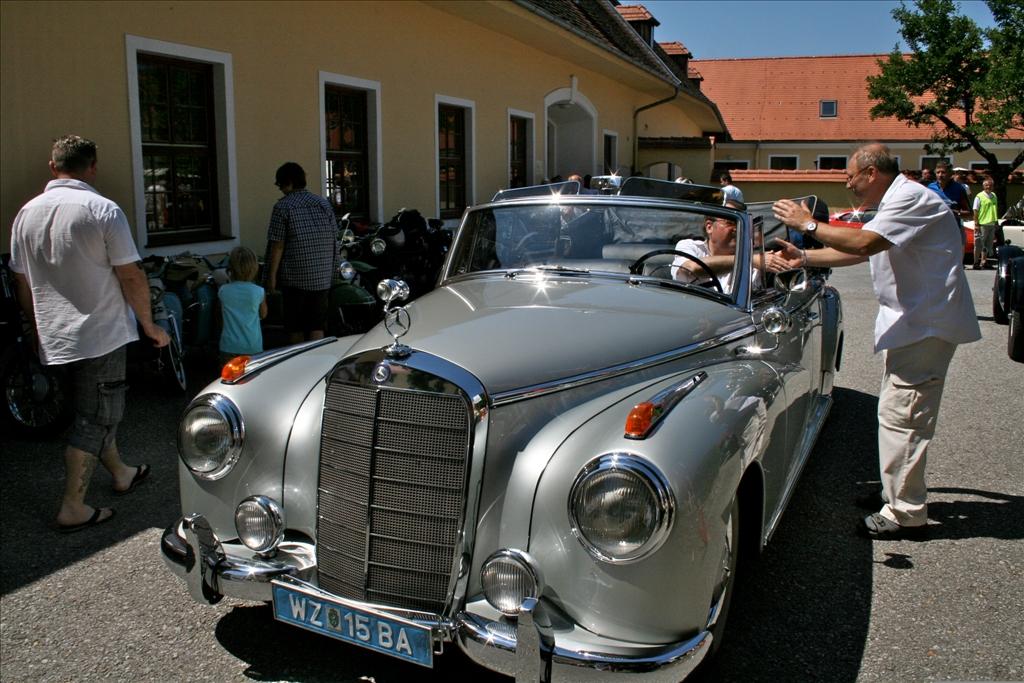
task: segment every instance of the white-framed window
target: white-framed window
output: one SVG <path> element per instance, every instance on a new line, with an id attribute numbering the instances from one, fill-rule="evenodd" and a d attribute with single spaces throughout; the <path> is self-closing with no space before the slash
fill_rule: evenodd
<path id="1" fill-rule="evenodd" d="M 618 133 L 612 130 L 604 129 L 603 134 L 603 172 L 608 175 L 617 173 L 619 168 L 618 157 Z"/>
<path id="2" fill-rule="evenodd" d="M 838 105 L 836 100 L 819 100 L 819 118 L 834 118 L 838 116 Z"/>
<path id="3" fill-rule="evenodd" d="M 818 155 L 816 162 L 816 168 L 819 170 L 845 170 L 848 162 L 848 157 L 844 155 Z"/>
<path id="4" fill-rule="evenodd" d="M 533 171 L 534 161 L 534 131 L 535 117 L 533 113 L 512 109 L 508 109 L 509 122 L 508 133 L 508 188 L 522 187 L 535 184 Z"/>
<path id="5" fill-rule="evenodd" d="M 136 235 L 140 251 L 165 255 L 218 240 L 218 251 L 238 243 L 239 231 L 232 55 L 226 53 L 126 34 L 126 51 Z"/>
<path id="6" fill-rule="evenodd" d="M 466 207 L 475 203 L 475 148 L 474 141 L 475 119 L 475 105 L 473 101 L 441 95 L 435 95 L 435 137 L 436 199 L 437 215 L 447 221 L 457 222 Z"/>
<path id="7" fill-rule="evenodd" d="M 797 170 L 799 167 L 799 155 L 769 155 L 769 166 L 770 170 Z"/>
<path id="8" fill-rule="evenodd" d="M 383 221 L 381 83 L 345 75 L 319 71 L 321 159 L 323 164 L 321 189 L 324 196 L 329 199 L 339 215 L 350 213 L 377 221 Z"/>

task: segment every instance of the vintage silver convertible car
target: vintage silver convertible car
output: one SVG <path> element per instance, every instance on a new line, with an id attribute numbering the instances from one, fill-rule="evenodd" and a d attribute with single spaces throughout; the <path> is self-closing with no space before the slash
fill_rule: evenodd
<path id="1" fill-rule="evenodd" d="M 828 412 L 842 345 L 841 301 L 820 272 L 801 270 L 774 276 L 756 269 L 775 230 L 765 208 L 725 209 L 718 189 L 631 178 L 614 194 L 568 196 L 543 188 L 467 210 L 435 290 L 403 308 L 401 282 L 385 281 L 378 292 L 389 302 L 385 322 L 363 336 L 324 340 L 235 361 L 186 408 L 179 429 L 182 516 L 161 538 L 164 559 L 198 601 L 214 603 L 224 595 L 272 603 L 277 620 L 428 667 L 444 644 L 454 642 L 482 666 L 529 681 L 682 680 L 721 640 L 739 556 L 759 551 L 772 535 Z M 679 239 L 702 239 L 708 218 L 737 221 L 733 272 L 687 284 L 670 277 Z"/>

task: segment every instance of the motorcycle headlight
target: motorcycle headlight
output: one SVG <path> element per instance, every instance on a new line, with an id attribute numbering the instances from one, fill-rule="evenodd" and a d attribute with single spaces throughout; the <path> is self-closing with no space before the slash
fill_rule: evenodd
<path id="1" fill-rule="evenodd" d="M 494 607 L 506 615 L 513 616 L 518 614 L 524 599 L 539 596 L 542 589 L 542 582 L 540 572 L 535 560 L 525 552 L 512 549 L 503 549 L 496 552 L 485 561 L 481 569 L 481 580 L 485 598 Z"/>
<path id="2" fill-rule="evenodd" d="M 670 486 L 662 473 L 647 460 L 629 453 L 615 453 L 600 456 L 586 465 L 577 476 L 571 489 L 568 502 L 571 530 L 591 555 L 600 560 L 611 563 L 626 563 L 636 561 L 653 553 L 667 538 L 673 521 L 675 502 Z"/>
<path id="3" fill-rule="evenodd" d="M 383 239 L 379 238 L 375 238 L 370 242 L 370 247 L 371 251 L 374 255 L 379 256 L 385 252 L 386 248 L 386 243 Z"/>
<path id="4" fill-rule="evenodd" d="M 267 496 L 252 496 L 242 501 L 237 507 L 235 513 L 235 526 L 240 540 L 249 548 L 260 553 L 265 553 L 277 547 L 283 538 L 285 529 L 283 512 L 277 502 Z"/>
<path id="5" fill-rule="evenodd" d="M 347 261 L 341 261 L 338 267 L 339 276 L 346 281 L 352 281 L 356 275 L 356 269 Z"/>
<path id="6" fill-rule="evenodd" d="M 178 449 L 182 461 L 195 476 L 207 480 L 216 480 L 226 475 L 240 455 L 244 436 L 244 425 L 238 408 L 230 399 L 218 394 L 207 394 L 196 398 L 187 408 L 178 428 Z"/>

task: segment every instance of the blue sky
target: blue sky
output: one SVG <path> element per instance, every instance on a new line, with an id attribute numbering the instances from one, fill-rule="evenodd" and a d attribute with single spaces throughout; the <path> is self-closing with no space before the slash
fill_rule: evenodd
<path id="1" fill-rule="evenodd" d="M 643 4 L 661 23 L 655 29 L 655 39 L 660 42 L 680 41 L 693 53 L 695 59 L 742 57 L 801 56 L 888 53 L 897 42 L 905 49 L 890 11 L 901 3 L 887 0 L 622 0 L 622 4 Z M 962 12 L 984 28 L 994 26 L 994 21 L 988 7 L 980 0 L 959 1 Z"/>

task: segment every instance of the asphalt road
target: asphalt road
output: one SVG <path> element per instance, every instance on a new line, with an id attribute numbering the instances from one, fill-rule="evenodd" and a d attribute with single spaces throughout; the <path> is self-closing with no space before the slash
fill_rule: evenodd
<path id="1" fill-rule="evenodd" d="M 875 305 L 865 266 L 836 271 L 831 281 L 842 291 L 846 317 L 846 350 L 831 416 L 774 539 L 734 600 L 721 658 L 700 677 L 706 681 L 831 681 L 1022 680 L 1024 674 L 1024 367 L 1006 357 L 1006 329 L 991 322 L 991 272 L 968 271 L 984 339 L 959 349 L 952 364 L 936 436 L 929 455 L 930 515 L 935 528 L 925 542 L 871 542 L 854 536 L 854 524 L 860 513 L 851 500 L 877 483 L 874 417 L 881 363 L 870 351 Z M 452 647 L 430 672 L 274 622 L 267 606 L 227 600 L 212 608 L 192 603 L 183 585 L 165 569 L 159 555 L 159 534 L 179 513 L 174 432 L 185 397 L 169 397 L 136 376 L 130 395 L 129 413 L 119 439 L 127 461 L 152 463 L 152 479 L 128 498 L 113 498 L 104 472 L 96 473 L 88 498 L 94 504 L 118 507 L 117 518 L 99 528 L 66 537 L 50 528 L 62 486 L 62 438 L 33 442 L 15 439 L 5 429 L 0 444 L 5 472 L 0 484 L 3 524 L 0 530 L 0 681 L 75 681 L 105 678 L 145 681 L 391 681 L 508 680 L 477 669 Z"/>

